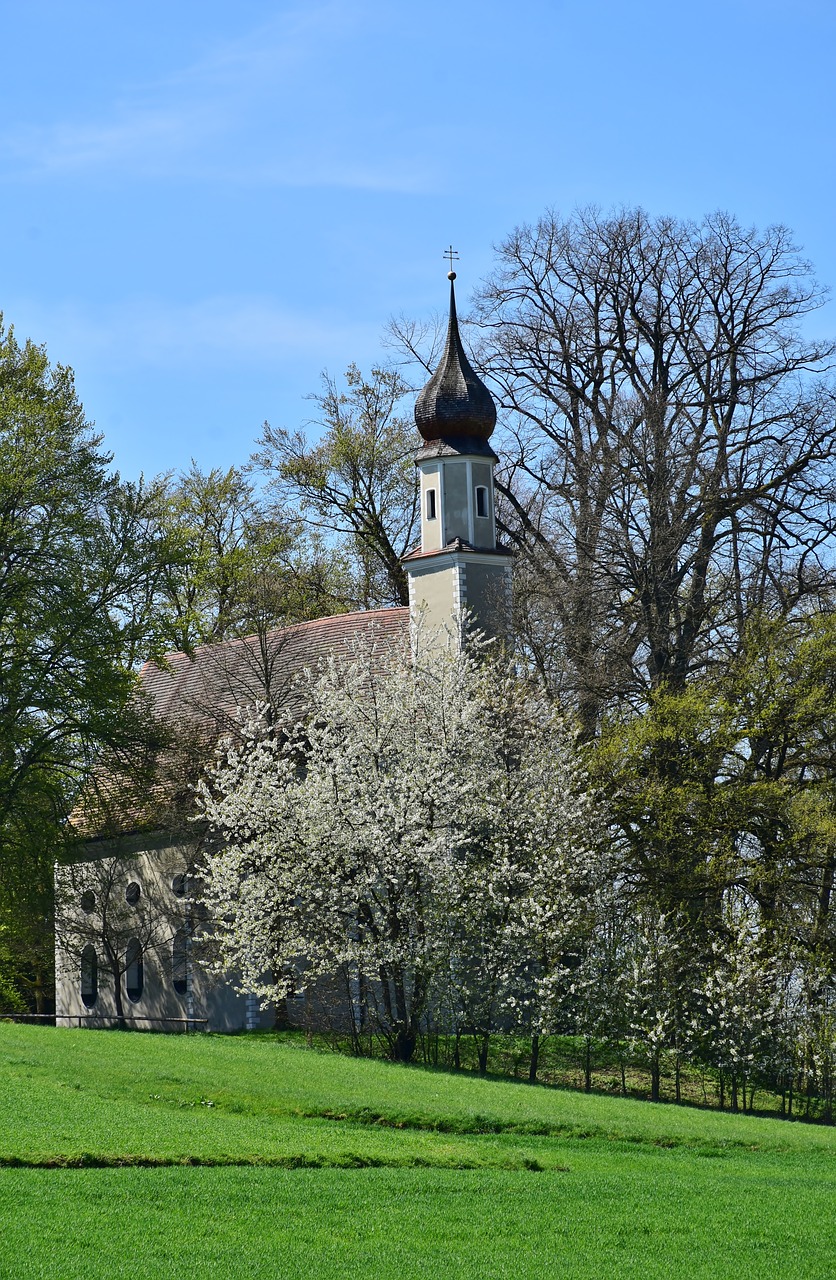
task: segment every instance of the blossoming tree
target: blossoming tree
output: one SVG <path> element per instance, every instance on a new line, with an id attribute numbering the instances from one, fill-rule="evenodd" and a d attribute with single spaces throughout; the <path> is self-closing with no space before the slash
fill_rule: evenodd
<path id="1" fill-rule="evenodd" d="M 205 899 L 212 915 L 219 966 L 239 972 L 241 988 L 274 1001 L 323 981 L 342 980 L 348 1001 L 384 1036 L 394 1059 L 409 1060 L 422 1026 L 464 1020 L 482 1034 L 527 1023 L 550 992 L 573 934 L 586 920 L 601 856 L 600 824 L 569 736 L 560 719 L 535 686 L 478 650 L 421 663 L 373 641 L 305 676 L 306 720 L 282 733 L 251 717 L 241 745 L 225 747 L 201 790 L 202 810 L 216 838 L 205 869 Z"/>

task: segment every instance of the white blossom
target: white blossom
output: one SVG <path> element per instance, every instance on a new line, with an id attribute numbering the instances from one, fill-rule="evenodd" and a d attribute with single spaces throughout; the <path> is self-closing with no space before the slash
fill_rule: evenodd
<path id="1" fill-rule="evenodd" d="M 246 727 L 242 746 L 225 746 L 200 792 L 202 812 L 217 837 L 206 869 L 206 902 L 214 919 L 220 966 L 240 972 L 242 988 L 273 1000 L 342 972 L 362 977 L 368 1012 L 399 1056 L 407 1056 L 418 1029 L 427 1018 L 515 1026 L 546 1017 L 570 942 L 588 925 L 597 884 L 605 877 L 600 818 L 565 725 L 533 684 L 477 651 L 417 665 L 374 641 L 304 677 L 308 718 L 283 736 L 271 731 L 255 716 Z"/>

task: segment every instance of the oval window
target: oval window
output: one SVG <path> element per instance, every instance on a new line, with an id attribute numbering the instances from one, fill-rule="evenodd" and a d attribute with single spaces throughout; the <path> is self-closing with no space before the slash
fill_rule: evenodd
<path id="1" fill-rule="evenodd" d="M 180 929 L 175 934 L 172 941 L 172 972 L 174 989 L 177 994 L 184 995 L 188 993 L 190 984 L 189 979 L 189 947 L 190 939 L 185 929 Z"/>
<path id="2" fill-rule="evenodd" d="M 136 906 L 140 899 L 141 893 L 140 885 L 136 882 L 131 882 L 128 886 L 125 892 L 125 897 L 128 904 L 132 906 Z"/>
<path id="3" fill-rule="evenodd" d="M 82 1002 L 88 1009 L 96 1003 L 98 992 L 98 968 L 96 951 L 92 944 L 88 944 L 81 953 L 80 980 L 81 996 Z"/>
<path id="4" fill-rule="evenodd" d="M 95 908 L 96 902 L 94 891 L 88 889 L 83 892 L 81 896 L 80 903 L 82 910 L 89 915 Z"/>
<path id="5" fill-rule="evenodd" d="M 185 896 L 186 892 L 186 877 L 184 873 L 179 873 L 173 877 L 171 884 L 172 891 L 176 897 L 181 898 Z"/>
<path id="6" fill-rule="evenodd" d="M 138 939 L 133 938 L 129 941 L 126 948 L 125 971 L 125 981 L 128 998 L 135 1003 L 141 998 L 144 984 L 144 972 L 142 947 Z"/>

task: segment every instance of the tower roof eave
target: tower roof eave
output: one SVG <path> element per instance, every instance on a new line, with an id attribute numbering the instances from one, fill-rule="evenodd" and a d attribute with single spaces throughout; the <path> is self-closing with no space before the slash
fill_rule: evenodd
<path id="1" fill-rule="evenodd" d="M 516 554 L 515 550 L 498 544 L 494 547 L 479 547 L 460 537 L 457 537 L 443 547 L 431 550 L 422 550 L 420 545 L 401 557 L 401 563 L 410 563 L 422 560 L 454 554 L 464 553 L 482 556 L 493 556 L 501 558 L 513 558 Z"/>
<path id="2" fill-rule="evenodd" d="M 483 458 L 492 462 L 498 462 L 498 456 L 487 441 L 468 437 L 448 437 L 444 439 L 426 440 L 415 457 L 416 464 L 439 458 L 455 457 L 459 456 Z"/>

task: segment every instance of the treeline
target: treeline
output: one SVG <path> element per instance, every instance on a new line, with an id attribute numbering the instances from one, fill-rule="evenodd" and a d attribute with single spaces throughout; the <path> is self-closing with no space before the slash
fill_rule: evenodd
<path id="1" fill-rule="evenodd" d="M 355 1053 L 385 1049 L 396 1060 L 409 1061 L 421 1045 L 442 1040 L 457 1067 L 462 1043 L 473 1044 L 480 1072 L 485 1074 L 496 1037 L 529 1038 L 529 1081 L 537 1080 L 542 1044 L 555 1035 L 580 1037 L 587 1045 L 586 1087 L 591 1088 L 593 1045 L 648 1071 L 651 1098 L 659 1101 L 662 1076 L 672 1074 L 678 1102 L 682 1076 L 701 1068 L 718 1082 L 720 1106 L 751 1110 L 757 1088 L 781 1093 L 783 1113 L 792 1115 L 798 1094 L 805 1112 L 832 1122 L 836 1056 L 836 989 L 827 957 L 800 944 L 785 924 L 768 931 L 739 888 L 716 897 L 711 911 L 667 913 L 629 878 L 630 852 L 608 804 L 583 767 L 593 754 L 576 739 L 535 676 L 485 651 L 454 657 L 436 651 L 414 658 L 372 638 L 307 680 L 305 722 L 295 726 L 253 717 L 235 747 L 227 743 L 205 775 L 198 803 L 209 830 L 199 895 L 211 923 L 201 941 L 205 959 L 221 974 L 240 973 L 240 985 L 312 1029 L 347 1036 Z"/>
<path id="2" fill-rule="evenodd" d="M 777 1111 L 780 1115 L 833 1123 L 836 1017 L 832 974 L 787 941 L 766 954 L 748 918 L 731 908 L 709 935 L 680 920 L 652 914 L 625 899 L 622 914 L 603 923 L 596 946 L 564 957 L 570 964 L 548 1031 L 532 1031 L 531 1019 L 503 1018 L 485 1028 L 477 1022 L 448 1023 L 443 1017 L 428 1017 L 419 1031 L 415 1055 L 430 1066 L 492 1074 L 670 1102 L 706 1105 L 734 1111 Z M 311 1040 L 360 1056 L 390 1056 L 390 1047 L 371 1010 L 336 1002 L 315 1005 L 300 1018 Z"/>
<path id="3" fill-rule="evenodd" d="M 69 818 L 84 781 L 104 756 L 129 795 L 146 794 L 169 729 L 152 721 L 136 693 L 138 671 L 143 661 L 330 614 L 400 602 L 405 588 L 399 557 L 411 546 L 416 520 L 411 430 L 402 416 L 404 384 L 395 372 L 377 371 L 368 383 L 350 369 L 344 394 L 327 382 L 319 401 L 318 445 L 306 446 L 301 436 L 266 430 L 261 455 L 225 470 L 192 467 L 185 473 L 132 482 L 121 479 L 81 408 L 70 369 L 49 364 L 44 349 L 0 326 L 0 1011 L 51 1010 L 54 955 L 54 862 L 73 855 L 80 834 Z"/>
<path id="4" fill-rule="evenodd" d="M 751 230 L 720 214 L 695 225 L 633 211 L 604 216 L 592 211 L 520 227 L 498 248 L 495 270 L 475 291 L 465 338 L 497 400 L 501 535 L 516 550 L 514 643 L 589 752 L 588 769 L 606 797 L 622 854 L 619 877 L 649 917 L 708 938 L 733 907 L 772 957 L 788 947 L 809 972 L 833 973 L 834 789 L 834 474 L 836 402 L 829 366 L 834 344 L 811 337 L 823 294 L 785 229 Z M 138 662 L 145 657 L 344 609 L 405 602 L 401 557 L 417 536 L 410 397 L 434 362 L 433 331 L 402 319 L 390 326 L 389 365 L 364 378 L 353 366 L 343 384 L 326 378 L 304 433 L 265 426 L 251 464 L 131 486 L 115 478 L 79 407 L 68 370 L 48 368 L 42 350 L 4 335 L 0 352 L 0 551 L 2 890 L 3 946 L 27 957 L 13 981 L 29 1001 L 48 981 L 51 853 L 83 771 L 104 745 L 135 761 L 150 732 L 138 714 L 123 714 Z"/>
<path id="5" fill-rule="evenodd" d="M 71 370 L 49 364 L 44 349 L 0 326 L 0 1009 L 50 1011 L 54 957 L 54 862 L 72 854 L 77 834 L 68 818 L 84 780 L 103 753 L 131 791 L 147 789 L 166 729 L 151 722 L 136 695 L 138 667 L 146 660 L 313 618 L 402 600 L 403 576 L 398 557 L 410 546 L 415 524 L 414 476 L 406 420 L 395 415 L 404 387 L 396 374 L 379 370 L 368 383 L 351 370 L 344 394 L 327 384 L 320 399 L 319 445 L 304 448 L 299 437 L 272 433 L 263 459 L 205 472 L 194 462 L 187 472 L 134 482 L 120 478 L 79 402 Z M 358 514 L 351 486 L 361 486 L 365 505 Z M 383 552 L 378 530 L 389 529 Z"/>

